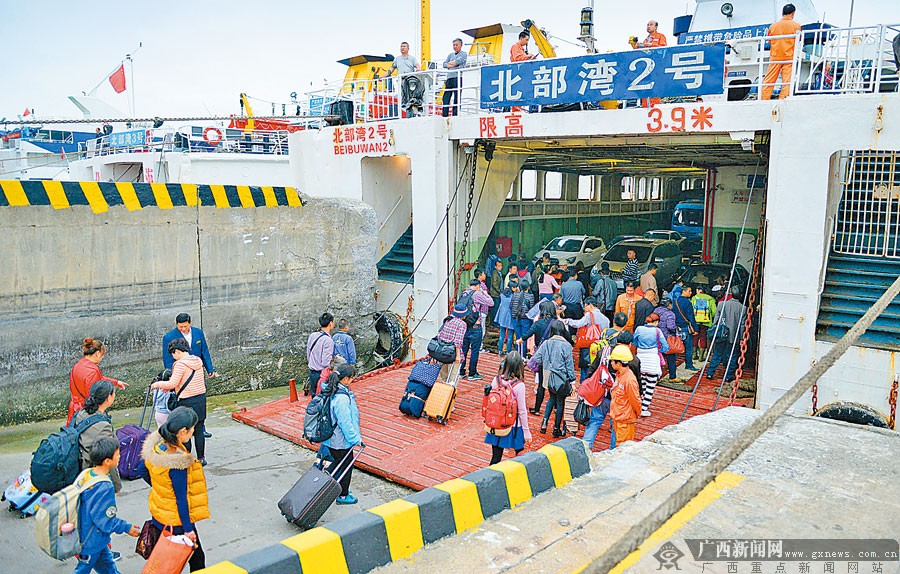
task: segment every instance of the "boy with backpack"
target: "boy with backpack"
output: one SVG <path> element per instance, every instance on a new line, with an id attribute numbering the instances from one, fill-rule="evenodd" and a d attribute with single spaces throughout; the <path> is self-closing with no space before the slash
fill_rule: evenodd
<path id="1" fill-rule="evenodd" d="M 533 305 L 535 300 L 533 294 L 520 286 L 513 289 L 513 293 L 510 304 L 510 311 L 514 326 L 516 340 L 523 339 L 525 333 L 534 322 L 526 316 Z M 524 343 L 517 348 L 519 353 L 522 357 L 526 356 Z"/>
<path id="2" fill-rule="evenodd" d="M 114 488 L 109 476 L 111 470 L 118 466 L 120 455 L 118 441 L 105 437 L 94 442 L 90 449 L 90 457 L 92 468 L 83 472 L 76 481 L 76 485 L 81 486 L 93 481 L 93 485 L 80 492 L 80 506 L 78 516 L 78 535 L 81 541 L 81 548 L 75 570 L 75 574 L 86 574 L 92 571 L 102 574 L 115 574 L 119 572 L 114 564 L 113 555 L 109 547 L 112 533 L 125 534 L 137 538 L 140 534 L 140 528 L 117 517 L 117 509 Z"/>

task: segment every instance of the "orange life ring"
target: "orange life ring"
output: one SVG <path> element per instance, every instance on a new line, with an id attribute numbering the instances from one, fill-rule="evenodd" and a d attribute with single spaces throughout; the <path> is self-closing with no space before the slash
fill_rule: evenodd
<path id="1" fill-rule="evenodd" d="M 222 140 L 222 135 L 221 131 L 217 128 L 213 127 L 208 127 L 203 130 L 203 137 L 206 142 L 213 146 L 218 145 Z M 211 132 L 213 132 L 217 135 L 213 138 L 209 137 Z"/>

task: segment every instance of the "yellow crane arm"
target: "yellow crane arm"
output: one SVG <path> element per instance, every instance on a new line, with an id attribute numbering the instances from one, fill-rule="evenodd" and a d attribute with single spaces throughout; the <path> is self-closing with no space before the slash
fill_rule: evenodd
<path id="1" fill-rule="evenodd" d="M 527 20 L 522 22 L 523 27 L 526 27 L 530 22 L 530 27 L 527 27 L 532 39 L 544 58 L 555 58 L 556 54 L 555 50 L 548 39 L 540 29 L 536 26 L 532 20 Z"/>
<path id="2" fill-rule="evenodd" d="M 255 120 L 252 119 L 253 113 L 248 97 L 246 93 L 241 93 L 240 98 L 244 108 L 245 114 L 249 118 L 244 131 L 248 133 L 255 129 Z"/>

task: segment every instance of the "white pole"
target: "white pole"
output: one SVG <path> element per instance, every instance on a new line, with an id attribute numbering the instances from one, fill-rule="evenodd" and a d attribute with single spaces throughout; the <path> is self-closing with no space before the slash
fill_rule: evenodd
<path id="1" fill-rule="evenodd" d="M 855 4 L 855 0 L 851 0 L 850 7 L 850 13 L 849 17 L 848 28 L 853 26 L 853 22 L 854 10 Z"/>
<path id="2" fill-rule="evenodd" d="M 140 50 L 142 46 L 142 42 L 139 42 L 139 47 L 132 52 L 126 55 L 126 59 L 129 63 L 130 72 L 131 80 L 131 84 L 129 89 L 130 95 L 130 103 L 131 113 L 132 117 L 136 117 L 135 102 L 134 76 L 133 69 L 133 58 L 132 56 Z"/>

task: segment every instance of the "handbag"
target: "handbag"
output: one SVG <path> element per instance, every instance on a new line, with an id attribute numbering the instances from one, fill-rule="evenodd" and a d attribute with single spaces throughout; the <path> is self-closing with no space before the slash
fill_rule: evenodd
<path id="1" fill-rule="evenodd" d="M 174 536 L 171 527 L 167 526 L 161 533 L 143 569 L 141 574 L 180 574 L 194 552 L 195 545 L 188 545 L 173 540 Z"/>
<path id="2" fill-rule="evenodd" d="M 428 354 L 435 360 L 443 364 L 451 364 L 455 362 L 457 357 L 457 350 L 455 344 L 452 342 L 440 340 L 437 336 L 432 338 L 427 347 Z"/>
<path id="3" fill-rule="evenodd" d="M 669 350 L 666 354 L 682 354 L 685 352 L 685 348 L 683 340 L 679 337 L 675 335 L 669 335 L 666 339 L 669 346 Z"/>
<path id="4" fill-rule="evenodd" d="M 598 406 L 604 399 L 609 388 L 604 381 L 610 380 L 609 372 L 603 365 L 599 365 L 594 374 L 580 384 L 577 390 L 577 394 L 591 406 Z"/>
<path id="5" fill-rule="evenodd" d="M 170 394 L 167 398 L 167 406 L 170 411 L 174 410 L 177 406 L 178 401 L 180 396 L 183 391 L 188 385 L 196 372 L 195 369 L 188 378 L 182 385 L 180 389 L 176 393 Z"/>
<path id="6" fill-rule="evenodd" d="M 578 350 L 586 348 L 590 348 L 591 344 L 600 339 L 602 335 L 602 328 L 594 322 L 594 315 L 592 311 L 589 315 L 590 317 L 590 324 L 579 328 L 577 332 L 574 349 Z"/>
<path id="7" fill-rule="evenodd" d="M 573 417 L 576 422 L 583 426 L 587 425 L 590 419 L 592 408 L 587 404 L 583 398 L 580 398 L 573 412 Z"/>
<path id="8" fill-rule="evenodd" d="M 153 549 L 157 542 L 161 532 L 153 525 L 153 520 L 147 520 L 143 525 L 136 543 L 135 552 L 145 560 L 149 559 Z"/>
<path id="9" fill-rule="evenodd" d="M 443 367 L 441 363 L 434 363 L 426 359 L 417 362 L 413 367 L 407 380 L 422 384 L 430 388 L 434 385 L 438 378 Z"/>
<path id="10" fill-rule="evenodd" d="M 687 330 L 690 335 L 694 335 L 697 334 L 690 322 L 685 316 L 677 304 L 677 302 L 673 302 L 673 305 L 677 310 L 679 314 L 687 325 Z"/>

